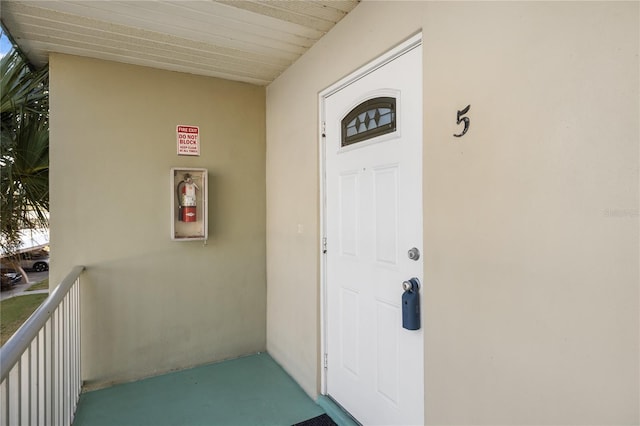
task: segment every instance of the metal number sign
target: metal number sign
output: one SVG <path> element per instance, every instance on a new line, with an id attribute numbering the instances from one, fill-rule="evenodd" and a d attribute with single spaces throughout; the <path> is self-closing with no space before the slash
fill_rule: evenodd
<path id="1" fill-rule="evenodd" d="M 452 135 L 458 137 L 465 135 L 469 128 L 470 123 L 470 119 L 469 118 L 464 116 L 470 109 L 470 105 L 469 105 L 462 110 L 457 111 L 457 123 L 458 125 L 462 123 L 464 123 L 464 127 L 461 133 Z"/>

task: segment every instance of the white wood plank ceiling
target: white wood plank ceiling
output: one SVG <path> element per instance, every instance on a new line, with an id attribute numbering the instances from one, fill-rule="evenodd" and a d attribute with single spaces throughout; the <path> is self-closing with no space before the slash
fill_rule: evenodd
<path id="1" fill-rule="evenodd" d="M 169 70 L 216 77 L 262 85 L 269 84 L 357 5 L 360 0 L 205 0 L 159 1 L 153 0 L 119 1 L 92 0 L 76 1 L 25 1 L 1 0 L 0 5 L 2 24 L 36 68 L 47 64 L 49 52 L 57 52 L 140 65 Z"/>

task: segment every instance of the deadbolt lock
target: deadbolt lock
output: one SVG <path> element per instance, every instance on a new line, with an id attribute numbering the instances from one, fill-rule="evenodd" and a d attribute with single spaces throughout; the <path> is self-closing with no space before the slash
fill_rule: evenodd
<path id="1" fill-rule="evenodd" d="M 408 258 L 411 260 L 417 261 L 420 257 L 420 252 L 415 246 L 408 251 Z"/>

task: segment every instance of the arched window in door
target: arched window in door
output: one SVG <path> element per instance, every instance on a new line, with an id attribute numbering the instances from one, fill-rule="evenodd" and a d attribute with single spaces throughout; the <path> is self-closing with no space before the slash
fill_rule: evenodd
<path id="1" fill-rule="evenodd" d="M 377 97 L 363 102 L 348 113 L 342 121 L 342 131 L 341 146 L 343 147 L 375 137 L 396 131 L 396 99 L 391 97 Z"/>

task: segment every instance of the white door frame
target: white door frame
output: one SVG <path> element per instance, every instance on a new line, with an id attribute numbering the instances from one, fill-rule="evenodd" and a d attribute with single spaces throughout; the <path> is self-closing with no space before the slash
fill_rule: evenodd
<path id="1" fill-rule="evenodd" d="M 324 124 L 325 120 L 325 101 L 328 97 L 404 54 L 422 45 L 422 32 L 414 35 L 369 63 L 325 89 L 319 93 L 319 131 L 318 136 L 319 144 L 319 176 L 321 216 L 320 225 L 320 270 L 321 336 L 320 354 L 321 368 L 321 395 L 327 395 L 326 347 L 327 343 L 327 297 L 326 264 L 326 177 Z"/>

